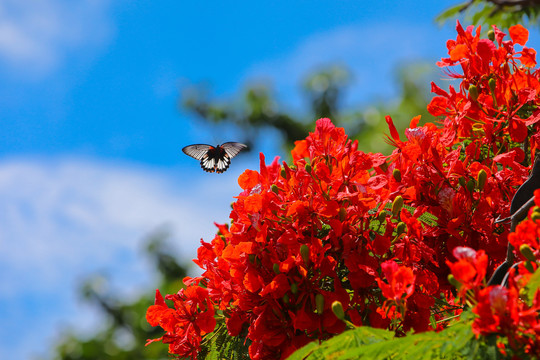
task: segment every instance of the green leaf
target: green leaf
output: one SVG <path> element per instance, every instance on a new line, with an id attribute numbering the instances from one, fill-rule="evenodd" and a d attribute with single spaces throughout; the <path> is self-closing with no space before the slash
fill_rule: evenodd
<path id="1" fill-rule="evenodd" d="M 489 16 L 493 11 L 493 6 L 489 5 L 486 4 L 486 5 L 475 13 L 472 17 L 472 23 L 475 24 L 482 23 L 482 19 L 485 19 L 489 17 Z"/>
<path id="2" fill-rule="evenodd" d="M 423 212 L 418 218 L 418 220 L 431 227 L 435 227 L 438 225 L 437 220 L 438 222 L 438 218 L 434 215 L 428 212 Z M 403 208 L 407 209 L 412 215 L 415 211 L 417 209 L 408 205 L 403 205 Z M 391 210 L 392 206 L 392 202 L 391 204 L 390 202 L 385 205 L 385 209 L 390 210 Z M 372 209 L 374 214 L 378 206 L 374 209 Z"/>
<path id="3" fill-rule="evenodd" d="M 369 359 L 473 359 L 496 359 L 499 353 L 494 342 L 487 343 L 481 338 L 476 340 L 471 327 L 472 318 L 468 313 L 464 313 L 462 319 L 441 332 L 427 332 L 395 338 L 393 332 L 369 327 L 360 327 L 346 332 L 320 344 L 311 343 L 291 355 L 290 360 L 316 360 L 331 359 L 336 360 Z"/>
<path id="4" fill-rule="evenodd" d="M 313 342 L 300 349 L 291 355 L 287 360 L 297 360 L 308 359 L 312 360 L 319 359 L 345 359 L 349 351 L 366 345 L 379 343 L 388 341 L 394 337 L 394 333 L 386 330 L 378 329 L 367 327 L 360 327 L 353 330 L 347 331 L 341 334 L 319 344 Z"/>
<path id="5" fill-rule="evenodd" d="M 466 7 L 467 3 L 468 2 L 466 2 L 451 7 L 444 11 L 435 18 L 435 22 L 439 23 L 440 24 L 444 23 L 447 19 L 452 19 L 458 16 L 462 10 Z"/>
<path id="6" fill-rule="evenodd" d="M 203 360 L 220 360 L 224 359 L 237 360 L 249 360 L 248 350 L 249 342 L 245 341 L 245 337 L 241 336 L 232 337 L 228 335 L 227 327 L 223 324 L 217 326 L 217 329 L 212 333 L 207 335 L 203 340 L 201 344 L 201 348 L 198 354 L 198 359 Z"/>

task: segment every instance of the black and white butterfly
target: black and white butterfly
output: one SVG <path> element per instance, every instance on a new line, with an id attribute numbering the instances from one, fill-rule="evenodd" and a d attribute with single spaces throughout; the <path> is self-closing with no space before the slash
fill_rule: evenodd
<path id="1" fill-rule="evenodd" d="M 196 144 L 187 146 L 182 149 L 185 154 L 198 160 L 200 160 L 201 168 L 207 172 L 211 172 L 222 173 L 228 169 L 232 158 L 236 156 L 239 152 L 247 147 L 247 145 L 236 142 L 228 142 L 221 145 L 214 146 L 203 144 Z"/>

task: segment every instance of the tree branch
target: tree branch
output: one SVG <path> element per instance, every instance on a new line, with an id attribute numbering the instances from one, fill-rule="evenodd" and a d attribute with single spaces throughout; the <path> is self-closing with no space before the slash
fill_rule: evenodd
<path id="1" fill-rule="evenodd" d="M 497 268 L 488 282 L 488 286 L 501 284 L 509 269 L 513 266 L 515 258 L 514 253 L 514 247 L 508 241 L 506 260 Z M 529 210 L 534 204 L 534 196 L 533 196 L 524 204 L 510 217 L 511 223 L 510 232 L 514 232 L 517 226 L 522 220 L 526 218 Z"/>

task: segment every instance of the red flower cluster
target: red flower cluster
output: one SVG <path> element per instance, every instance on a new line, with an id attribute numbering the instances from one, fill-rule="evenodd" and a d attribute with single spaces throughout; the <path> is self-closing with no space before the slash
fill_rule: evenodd
<path id="1" fill-rule="evenodd" d="M 473 28 L 469 27 L 466 32 L 458 23 L 458 39 L 448 41 L 447 45 L 449 57 L 442 60 L 437 64 L 444 67 L 460 65 L 463 71 L 463 75 L 449 72 L 450 77 L 461 79 L 460 93 L 451 88 L 449 94 L 433 84 L 432 89 L 438 96 L 434 97 L 427 109 L 435 116 L 443 115 L 451 119 L 453 129 L 457 137 L 486 137 L 482 144 L 495 153 L 513 148 L 511 142 L 523 143 L 528 135 L 527 126 L 537 123 L 540 119 L 540 111 L 534 107 L 540 87 L 537 75 L 529 69 L 536 66 L 536 50 L 525 47 L 528 37 L 528 31 L 519 24 L 510 28 L 511 40 L 504 41 L 505 34 L 494 26 L 492 36 L 496 43 L 488 39 L 480 39 L 480 27 L 473 36 Z M 500 136 L 510 134 L 508 143 L 500 143 Z M 523 152 L 515 148 L 518 158 L 523 158 Z M 522 51 L 516 51 L 515 45 L 523 46 Z M 535 147 L 539 137 L 535 137 Z"/>
<path id="2" fill-rule="evenodd" d="M 469 248 L 459 247 L 454 250 L 454 254 L 458 261 L 454 263 L 449 263 L 453 276 L 459 283 L 460 295 L 464 301 L 471 305 L 473 313 L 477 315 L 472 326 L 474 333 L 478 336 L 499 335 L 498 341 L 500 350 L 506 355 L 511 355 L 515 358 L 529 358 L 540 355 L 540 289 L 529 289 L 531 276 L 537 270 L 540 257 L 538 251 L 538 245 L 540 241 L 540 208 L 532 208 L 529 214 L 529 218 L 523 221 L 509 237 L 511 243 L 518 249 L 517 253 L 523 260 L 514 268 L 509 271 L 507 287 L 498 285 L 486 287 L 485 271 L 488 257 L 481 251 L 476 251 Z M 540 190 L 536 190 L 535 195 L 535 202 L 540 204 Z"/>
<path id="3" fill-rule="evenodd" d="M 535 221 L 528 220 L 521 222 L 514 233 L 510 234 L 509 239 L 510 243 L 514 246 L 514 249 L 519 249 L 522 260 L 533 260 L 540 257 L 540 227 L 538 227 Z M 534 197 L 535 206 L 529 216 L 535 220 L 540 218 L 540 189 L 536 189 L 534 193 L 535 199 Z M 522 255 L 527 253 L 527 256 Z"/>
<path id="4" fill-rule="evenodd" d="M 213 331 L 216 324 L 213 305 L 208 298 L 207 290 L 197 286 L 191 286 L 184 289 L 180 290 L 178 294 L 172 295 L 167 295 L 166 299 L 174 301 L 174 309 L 169 308 L 165 302 L 159 290 L 156 290 L 155 304 L 149 307 L 147 311 L 146 318 L 150 325 L 162 327 L 166 332 L 164 336 L 158 339 L 148 340 L 147 345 L 155 341 L 161 341 L 166 344 L 169 344 L 169 352 L 182 356 L 196 358 L 202 336 Z"/>
<path id="5" fill-rule="evenodd" d="M 372 304 L 371 311 L 376 316 L 376 308 L 383 300 L 376 292 L 379 265 L 390 246 L 390 240 L 370 229 L 373 216 L 369 211 L 384 201 L 385 191 L 380 187 L 373 189 L 370 168 L 384 164 L 384 156 L 363 154 L 356 149 L 358 143 L 349 141 L 342 128 L 335 128 L 328 118 L 317 121 L 316 131 L 298 144 L 293 152 L 294 166 L 280 165 L 277 160 L 268 166 L 261 155 L 260 172 L 248 170 L 239 177 L 239 184 L 244 190 L 238 197 L 231 214 L 232 224 L 228 230 L 222 227 L 219 234 L 211 244 L 204 244 L 196 261 L 205 271 L 200 279 L 210 291 L 210 298 L 226 313 L 229 333 L 235 337 L 245 329 L 251 342 L 250 355 L 253 359 L 283 358 L 296 349 L 315 339 L 325 339 L 344 330 L 346 325 L 333 314 L 331 306 L 335 300 L 341 303 L 347 316 L 358 325 L 367 321 L 367 303 Z"/>
<path id="6" fill-rule="evenodd" d="M 195 261 L 204 271 L 200 277 L 184 279 L 189 288 L 166 298 L 174 301 L 174 308 L 168 308 L 159 294 L 147 315 L 149 322 L 162 327 L 167 333 L 161 340 L 169 345 L 170 352 L 194 358 L 204 336 L 213 330 L 214 309 L 224 316 L 229 335 L 248 338 L 251 359 L 282 359 L 310 341 L 326 339 L 345 330 L 347 323 L 393 329 L 399 336 L 412 329 L 417 332 L 429 330 L 433 319 L 440 320 L 454 307 L 435 305 L 442 293 L 448 304 L 453 304 L 453 297 L 447 278 L 450 268 L 461 285 L 460 294 L 479 288 L 486 274 L 505 258 L 508 231 L 494 220 L 508 215 L 510 201 L 516 189 L 528 176 L 528 168 L 519 163 L 527 161 L 531 149 L 521 143 L 539 147 L 540 96 L 539 74 L 528 69 L 534 65 L 534 50 L 525 47 L 520 51 L 515 50 L 516 45 L 525 45 L 528 32 L 520 26 L 510 29 L 511 40 L 503 41 L 504 34 L 495 28 L 493 41 L 479 38 L 480 30 L 464 29 L 457 23 L 458 38 L 447 43 L 450 57 L 438 63 L 444 67 L 460 65 L 464 74 L 448 73 L 461 81 L 458 91 L 452 87 L 447 92 L 433 84 L 434 97 L 428 108 L 431 114 L 441 118 L 441 127 L 430 123 L 419 127 L 419 117 L 413 118 L 402 141 L 391 119 L 387 117 L 390 133 L 387 140 L 396 147 L 391 155 L 367 154 L 357 149 L 359 143 L 349 140 L 342 128 L 336 128 L 329 119 L 318 119 L 314 133 L 297 143 L 292 153 L 293 164 L 266 163 L 261 153 L 260 171 L 246 170 L 237 181 L 243 190 L 233 205 L 230 227 L 218 224 L 218 235 L 209 243 L 203 241 Z M 500 290 L 494 301 L 498 304 L 513 297 Z M 333 305 L 340 302 L 343 313 L 334 314 Z"/>

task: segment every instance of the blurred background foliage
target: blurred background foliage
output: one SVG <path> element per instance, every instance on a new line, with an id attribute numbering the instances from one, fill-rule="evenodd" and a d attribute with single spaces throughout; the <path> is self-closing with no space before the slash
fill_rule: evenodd
<path id="1" fill-rule="evenodd" d="M 300 114 L 287 108 L 287 104 L 279 104 L 274 90 L 270 85 L 259 83 L 252 84 L 231 99 L 215 99 L 210 96 L 208 88 L 203 85 L 192 85 L 184 88 L 180 101 L 181 110 L 196 115 L 202 122 L 233 125 L 239 132 L 239 140 L 247 143 L 251 149 L 268 130 L 276 130 L 280 133 L 282 150 L 286 155 L 292 149 L 295 141 L 305 138 L 309 131 L 313 131 L 315 119 L 326 117 L 331 118 L 336 126 L 344 127 L 351 138 L 359 140 L 359 149 L 368 152 L 380 152 L 387 153 L 390 149 L 389 145 L 382 141 L 382 134 L 388 129 L 384 117 L 390 114 L 398 127 L 405 128 L 409 123 L 411 114 L 427 116 L 426 106 L 429 93 L 429 80 L 433 75 L 433 65 L 416 63 L 404 66 L 396 71 L 396 82 L 400 88 L 398 98 L 385 100 L 368 106 L 344 106 L 347 91 L 353 82 L 353 75 L 346 67 L 330 65 L 306 76 L 299 89 L 308 107 Z"/>
<path id="2" fill-rule="evenodd" d="M 109 289 L 107 277 L 100 275 L 90 275 L 80 288 L 80 294 L 83 300 L 96 307 L 105 320 L 97 332 L 87 335 L 80 334 L 76 329 L 68 328 L 63 330 L 55 347 L 53 358 L 65 360 L 87 360 L 104 359 L 125 360 L 148 359 L 170 359 L 167 346 L 151 346 L 145 347 L 146 340 L 161 337 L 162 333 L 156 328 L 152 328 L 145 319 L 146 310 L 154 301 L 154 290 L 148 289 L 139 298 L 127 299 L 119 296 Z M 144 252 L 153 264 L 157 274 L 156 286 L 161 290 L 163 294 L 175 293 L 183 286 L 182 279 L 187 275 L 188 265 L 182 265 L 171 243 L 170 234 L 164 230 L 158 230 L 146 239 Z"/>
<path id="3" fill-rule="evenodd" d="M 527 27 L 537 26 L 540 13 L 540 1 L 536 0 L 470 0 L 456 4 L 437 16 L 436 21 L 442 24 L 448 22 L 453 21 L 457 18 L 463 18 L 468 23 L 478 25 L 482 25 L 485 32 L 492 24 L 496 24 L 499 29 L 508 29 L 511 25 L 521 24 Z"/>
<path id="4" fill-rule="evenodd" d="M 350 138 L 359 140 L 359 149 L 368 152 L 389 152 L 390 148 L 382 139 L 381 134 L 388 132 L 384 116 L 391 115 L 400 133 L 407 126 L 414 115 L 422 115 L 423 122 L 434 121 L 427 116 L 426 105 L 431 96 L 428 87 L 435 70 L 433 64 L 414 63 L 397 69 L 396 82 L 400 87 L 398 98 L 375 102 L 368 106 L 344 106 L 344 99 L 353 77 L 348 69 L 338 66 L 329 66 L 307 75 L 299 88 L 308 105 L 304 112 L 292 111 L 278 101 L 275 91 L 270 85 L 254 83 L 230 99 L 216 99 L 211 96 L 207 87 L 195 84 L 183 88 L 179 101 L 180 110 L 195 115 L 202 122 L 209 124 L 225 124 L 234 126 L 240 135 L 237 140 L 247 143 L 252 148 L 269 129 L 280 133 L 281 148 L 285 154 L 294 146 L 294 141 L 305 138 L 309 131 L 313 131 L 315 120 L 322 117 L 330 117 L 336 126 L 344 127 Z M 120 297 L 107 289 L 107 278 L 100 275 L 90 275 L 80 288 L 82 299 L 97 308 L 105 320 L 100 328 L 94 334 L 82 335 L 74 328 L 65 329 L 59 335 L 53 350 L 52 360 L 76 360 L 109 359 L 113 360 L 168 359 L 167 347 L 161 344 L 145 347 L 146 340 L 163 335 L 148 325 L 145 319 L 146 308 L 154 302 L 154 289 L 148 289 L 140 298 L 128 299 Z M 461 17 L 466 23 L 481 24 L 495 24 L 503 30 L 517 23 L 524 23 L 530 26 L 537 24 L 540 11 L 540 2 L 536 0 L 474 0 L 460 3 L 443 12 L 436 20 L 441 23 L 452 22 Z M 188 265 L 181 264 L 180 257 L 175 255 L 167 233 L 160 231 L 148 237 L 145 252 L 154 264 L 159 281 L 155 283 L 162 293 L 175 293 L 183 286 L 181 281 L 188 271 Z"/>

